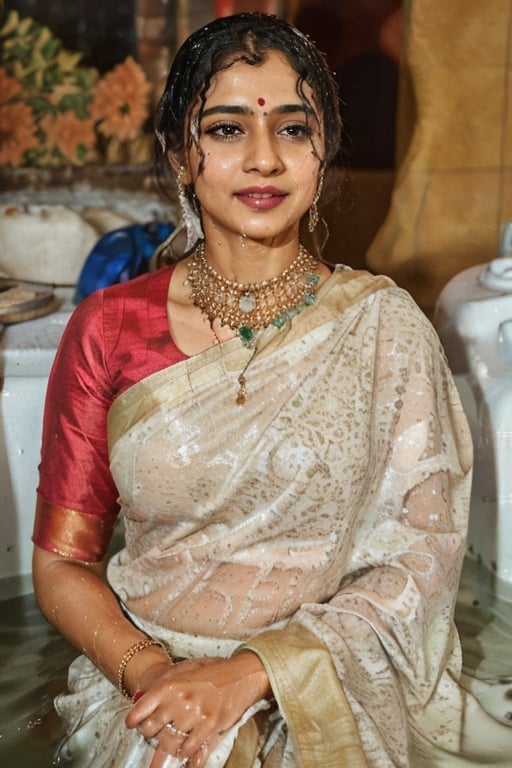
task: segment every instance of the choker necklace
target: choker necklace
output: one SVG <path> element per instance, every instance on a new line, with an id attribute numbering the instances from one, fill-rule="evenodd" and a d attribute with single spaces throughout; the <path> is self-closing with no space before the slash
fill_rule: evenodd
<path id="1" fill-rule="evenodd" d="M 320 276 L 318 272 L 319 262 L 301 245 L 294 261 L 279 276 L 257 283 L 241 283 L 227 279 L 217 272 L 206 260 L 203 240 L 189 259 L 188 274 L 185 284 L 191 286 L 191 299 L 207 318 L 213 331 L 213 322 L 217 318 L 221 326 L 227 326 L 236 332 L 245 347 L 252 348 L 253 353 L 238 378 L 239 388 L 235 402 L 240 405 L 246 402 L 246 381 L 245 374 L 256 353 L 257 332 L 270 325 L 280 328 L 305 307 L 314 303 Z"/>
<path id="2" fill-rule="evenodd" d="M 227 326 L 236 331 L 243 344 L 251 348 L 256 338 L 256 332 L 272 324 L 279 328 L 305 306 L 314 303 L 316 290 L 320 277 L 317 271 L 319 262 L 301 245 L 297 256 L 287 269 L 276 277 L 257 283 L 241 283 L 227 279 L 217 272 L 206 260 L 204 242 L 202 242 L 190 258 L 186 283 L 191 286 L 191 297 L 194 304 L 199 307 L 211 324 L 217 318 L 221 326 Z"/>

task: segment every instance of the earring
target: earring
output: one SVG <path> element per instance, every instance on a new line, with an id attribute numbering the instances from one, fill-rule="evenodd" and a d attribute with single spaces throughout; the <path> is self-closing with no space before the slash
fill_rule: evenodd
<path id="1" fill-rule="evenodd" d="M 317 205 L 316 194 L 314 199 L 309 210 L 308 225 L 308 230 L 311 234 L 315 230 L 319 220 L 319 218 Z"/>
<path id="2" fill-rule="evenodd" d="M 309 210 L 308 227 L 308 232 L 313 233 L 316 228 L 318 224 L 319 218 L 318 207 L 317 205 L 322 192 L 324 176 L 324 170 L 325 169 L 321 168 L 318 181 L 317 189 Z"/>
<path id="3" fill-rule="evenodd" d="M 187 237 L 186 240 L 186 250 L 187 252 L 194 247 L 198 240 L 204 237 L 199 216 L 192 206 L 187 195 L 185 188 L 185 180 L 186 171 L 185 167 L 181 165 L 176 176 L 176 184 L 178 199 L 180 207 L 182 220 L 185 227 Z"/>

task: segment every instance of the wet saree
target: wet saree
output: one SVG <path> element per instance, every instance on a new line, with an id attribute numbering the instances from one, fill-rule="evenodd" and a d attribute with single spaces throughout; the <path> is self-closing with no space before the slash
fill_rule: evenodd
<path id="1" fill-rule="evenodd" d="M 254 356 L 235 339 L 145 377 L 114 400 L 108 419 L 110 465 L 125 523 L 126 547 L 109 562 L 108 580 L 137 625 L 166 643 L 172 655 L 228 655 L 246 646 L 259 654 L 268 671 L 277 704 L 250 717 L 210 759 L 209 766 L 236 766 L 416 768 L 430 749 L 457 753 L 461 748 L 465 696 L 457 683 L 461 661 L 453 611 L 465 545 L 472 449 L 465 419 L 435 332 L 407 294 L 384 278 L 338 269 L 319 292 L 318 300 L 282 329 L 266 329 Z M 128 702 L 82 657 L 70 669 L 70 694 L 57 699 L 57 708 L 71 726 L 67 749 L 76 754 L 85 743 L 90 756 L 73 763 L 78 766 L 143 768 L 150 763 L 150 749 L 137 733 L 127 733 L 123 724 Z M 236 406 L 237 377 L 247 364 L 247 403 Z"/>

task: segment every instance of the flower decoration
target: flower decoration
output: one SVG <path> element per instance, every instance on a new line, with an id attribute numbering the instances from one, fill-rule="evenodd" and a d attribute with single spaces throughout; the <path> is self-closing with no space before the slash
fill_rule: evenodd
<path id="1" fill-rule="evenodd" d="M 148 115 L 147 107 L 150 87 L 140 67 L 132 57 L 128 57 L 124 62 L 118 65 L 97 84 L 91 106 L 91 116 L 98 121 L 98 131 L 108 137 L 116 137 L 122 141 L 135 139 L 139 133 Z"/>
<path id="2" fill-rule="evenodd" d="M 37 147 L 39 142 L 36 136 L 36 127 L 30 107 L 20 101 L 22 89 L 18 81 L 8 76 L 4 68 L 0 67 L 0 165 L 9 164 L 15 166 L 20 164 L 26 152 Z"/>
<path id="3" fill-rule="evenodd" d="M 85 119 L 79 119 L 71 110 L 53 115 L 47 112 L 41 119 L 39 125 L 45 137 L 46 150 L 51 153 L 58 153 L 71 163 L 83 163 L 87 157 L 89 150 L 93 150 L 96 143 L 97 137 L 94 128 L 94 122 L 91 118 Z"/>
<path id="4" fill-rule="evenodd" d="M 150 85 L 140 65 L 130 56 L 101 77 L 96 68 L 81 65 L 82 53 L 67 51 L 50 30 L 30 18 L 21 19 L 17 11 L 10 11 L 0 31 L 0 165 L 50 167 L 98 162 L 146 162 L 150 159 L 151 135 L 143 133 L 149 114 Z"/>

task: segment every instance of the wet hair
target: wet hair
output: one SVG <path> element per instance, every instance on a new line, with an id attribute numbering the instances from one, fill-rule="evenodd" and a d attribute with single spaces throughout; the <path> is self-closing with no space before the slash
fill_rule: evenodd
<path id="1" fill-rule="evenodd" d="M 324 55 L 310 39 L 291 24 L 272 15 L 253 12 L 218 18 L 190 35 L 178 51 L 171 67 L 165 88 L 156 112 L 155 127 L 157 138 L 155 156 L 156 171 L 164 187 L 169 179 L 170 169 L 166 154 L 171 151 L 178 158 L 183 157 L 185 137 L 191 133 L 187 129 L 187 123 L 192 107 L 199 102 L 199 124 L 207 93 L 213 77 L 239 60 L 252 66 L 262 63 L 269 52 L 278 52 L 284 55 L 297 74 L 297 94 L 306 106 L 310 106 L 303 84 L 308 84 L 312 90 L 316 108 L 320 113 L 323 124 L 325 143 L 324 168 L 339 159 L 341 135 L 338 88 Z"/>

